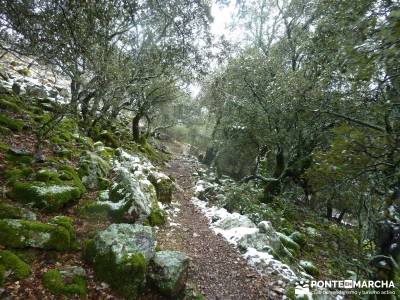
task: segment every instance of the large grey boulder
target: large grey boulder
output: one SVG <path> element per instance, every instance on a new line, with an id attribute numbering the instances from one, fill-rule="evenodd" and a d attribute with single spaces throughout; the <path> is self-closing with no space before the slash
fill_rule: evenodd
<path id="1" fill-rule="evenodd" d="M 34 85 L 27 85 L 25 88 L 25 89 L 27 96 L 29 96 L 37 98 L 46 98 L 48 95 L 46 88 L 44 86 Z"/>
<path id="2" fill-rule="evenodd" d="M 97 278 L 106 282 L 123 295 L 128 298 L 136 298 L 144 288 L 147 274 L 147 267 L 150 260 L 154 257 L 156 241 L 151 227 L 134 224 L 112 224 L 106 229 L 97 233 L 94 239 L 87 242 L 84 253 L 84 257 L 93 267 Z"/>
<path id="3" fill-rule="evenodd" d="M 134 222 L 142 222 L 147 219 L 151 212 L 157 205 L 157 198 L 154 186 L 145 178 L 138 176 L 136 176 L 125 168 L 121 167 L 114 169 L 116 176 L 114 180 L 115 183 L 112 186 L 109 193 L 109 201 L 115 204 L 116 208 L 121 211 L 120 214 L 125 219 Z"/>
<path id="4" fill-rule="evenodd" d="M 189 265 L 189 257 L 183 253 L 176 251 L 161 251 L 157 252 L 151 264 L 151 271 L 149 274 L 149 280 L 152 284 L 162 294 L 169 297 L 175 297 L 178 295 L 184 290 L 187 278 Z"/>
<path id="5" fill-rule="evenodd" d="M 280 253 L 283 247 L 279 239 L 280 238 L 275 235 L 270 236 L 259 232 L 252 234 L 247 234 L 240 238 L 237 244 L 240 250 L 244 251 L 249 248 L 253 248 L 259 251 L 267 252 L 272 253 Z"/>
<path id="6" fill-rule="evenodd" d="M 238 242 L 238 246 L 242 251 L 251 248 L 255 249 L 259 251 L 270 252 L 277 254 L 282 253 L 284 248 L 277 233 L 269 221 L 263 221 L 258 224 L 259 231 L 255 233 L 251 234 L 247 234 L 242 237 Z"/>
<path id="7" fill-rule="evenodd" d="M 94 190 L 103 189 L 107 188 L 107 184 L 108 182 L 106 178 L 111 170 L 111 167 L 107 161 L 106 161 L 94 152 L 87 151 L 80 159 L 80 166 L 79 173 L 82 179 L 82 181 L 86 188 L 90 190 Z"/>

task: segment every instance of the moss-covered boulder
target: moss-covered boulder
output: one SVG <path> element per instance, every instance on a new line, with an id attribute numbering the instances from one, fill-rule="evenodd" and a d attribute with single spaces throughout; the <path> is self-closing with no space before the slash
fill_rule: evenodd
<path id="1" fill-rule="evenodd" d="M 31 164 L 34 159 L 33 153 L 30 152 L 26 150 L 14 147 L 10 147 L 7 152 L 6 156 L 6 160 L 11 163 L 16 164 Z"/>
<path id="2" fill-rule="evenodd" d="M 254 223 L 246 216 L 245 215 L 241 215 L 238 213 L 233 213 L 215 222 L 214 225 L 215 226 L 224 230 L 227 230 L 239 227 L 255 228 L 256 227 Z"/>
<path id="3" fill-rule="evenodd" d="M 292 253 L 293 254 L 298 254 L 300 251 L 300 246 L 289 237 L 284 234 L 278 232 L 277 234 L 278 234 L 280 240 L 285 247 L 289 249 Z"/>
<path id="4" fill-rule="evenodd" d="M 36 214 L 24 208 L 13 205 L 10 204 L 4 201 L 0 200 L 0 219 L 19 219 L 36 220 Z"/>
<path id="5" fill-rule="evenodd" d="M 30 177 L 32 175 L 33 171 L 33 169 L 29 167 L 17 167 L 13 168 L 10 168 L 5 170 L 4 175 L 5 178 L 7 183 L 9 184 L 13 184 L 17 181 L 22 179 L 26 179 Z"/>
<path id="6" fill-rule="evenodd" d="M 151 227 L 144 226 L 136 224 L 112 224 L 105 230 L 98 233 L 93 240 L 89 240 L 86 244 L 84 251 L 84 259 L 92 265 L 97 278 L 110 284 L 115 289 L 128 298 L 136 298 L 144 288 L 148 264 L 155 254 L 155 238 Z"/>
<path id="7" fill-rule="evenodd" d="M 44 287 L 48 289 L 52 294 L 59 296 L 65 296 L 69 297 L 76 296 L 84 296 L 87 294 L 86 271 L 82 267 L 74 266 L 66 266 L 64 267 L 50 270 L 43 274 L 43 278 L 42 279 Z"/>
<path id="8" fill-rule="evenodd" d="M 78 173 L 71 167 L 62 165 L 64 166 L 59 166 L 57 171 L 58 173 L 59 179 L 65 184 L 76 187 L 80 190 L 81 194 L 84 194 L 86 191 L 86 189 L 80 178 Z"/>
<path id="9" fill-rule="evenodd" d="M 172 199 L 172 195 L 174 187 L 174 183 L 173 182 L 169 177 L 162 173 L 158 172 L 152 172 L 148 177 L 149 181 L 155 186 L 158 202 L 159 201 L 163 203 L 171 203 Z"/>
<path id="10" fill-rule="evenodd" d="M 166 223 L 166 214 L 164 210 L 159 208 L 153 208 L 148 218 L 149 224 L 152 226 L 160 226 Z"/>
<path id="11" fill-rule="evenodd" d="M 0 114 L 0 125 L 1 125 L 15 132 L 18 132 L 22 130 L 24 126 L 24 121 L 22 120 L 9 117 L 3 114 Z"/>
<path id="12" fill-rule="evenodd" d="M 11 111 L 17 113 L 21 112 L 22 109 L 21 104 L 19 97 L 14 94 L 10 93 L 6 94 L 0 94 L 0 109 L 6 110 L 7 111 Z"/>
<path id="13" fill-rule="evenodd" d="M 104 145 L 101 141 L 97 141 L 97 142 L 93 144 L 94 149 L 96 153 L 97 154 L 102 158 L 107 161 L 110 161 L 113 157 L 115 153 L 115 149 L 105 146 Z"/>
<path id="14" fill-rule="evenodd" d="M 253 248 L 260 251 L 268 252 L 272 254 L 280 253 L 283 247 L 278 237 L 275 235 L 270 236 L 262 233 L 257 232 L 253 233 L 246 234 L 238 240 L 238 246 L 240 250 L 245 252 L 248 248 Z"/>
<path id="15" fill-rule="evenodd" d="M 90 190 L 106 189 L 108 186 L 108 182 L 107 177 L 111 169 L 111 167 L 108 162 L 94 152 L 86 151 L 84 155 L 81 157 L 80 162 L 79 174 L 82 179 L 82 181 L 86 188 Z"/>
<path id="16" fill-rule="evenodd" d="M 82 204 L 80 208 L 80 212 L 81 216 L 92 219 L 110 218 L 114 222 L 128 222 L 133 221 L 128 212 L 130 205 L 122 201 L 118 202 L 114 202 L 110 201 L 109 196 L 109 190 L 100 191 L 96 199 L 88 201 Z"/>
<path id="17" fill-rule="evenodd" d="M 41 169 L 35 174 L 35 178 L 38 182 L 39 181 L 47 183 L 58 183 L 58 184 L 62 183 L 56 170 L 50 169 Z"/>
<path id="18" fill-rule="evenodd" d="M 69 233 L 71 244 L 71 246 L 74 241 L 75 243 L 76 237 L 75 230 L 71 218 L 66 216 L 56 216 L 48 220 L 48 223 L 51 224 L 58 225 L 66 229 Z"/>
<path id="19" fill-rule="evenodd" d="M 52 250 L 57 250 L 62 251 L 70 248 L 73 237 L 71 237 L 70 229 L 63 225 L 52 224 L 35 221 L 16 219 L 0 219 L 0 244 L 1 244 L 7 247 L 16 248 L 24 248 L 29 247 Z"/>
<path id="20" fill-rule="evenodd" d="M 68 204 L 74 203 L 82 196 L 82 190 L 75 186 L 56 184 L 48 184 L 41 182 L 26 183 L 24 182 L 16 182 L 13 187 L 12 191 L 9 193 L 10 197 L 14 199 L 40 209 L 47 212 L 56 212 Z"/>
<path id="21" fill-rule="evenodd" d="M 12 252 L 7 250 L 2 250 L 4 251 L 0 251 L 0 269 L 2 269 L 6 271 L 11 271 L 11 275 L 14 279 L 18 280 L 23 279 L 29 277 L 31 273 L 31 269 L 29 265 L 26 263 L 20 258 Z"/>
<path id="22" fill-rule="evenodd" d="M 189 265 L 189 257 L 183 253 L 176 251 L 160 251 L 155 254 L 151 264 L 151 270 L 148 277 L 151 284 L 162 294 L 168 297 L 176 297 L 184 290 L 186 283 Z"/>
<path id="23" fill-rule="evenodd" d="M 306 238 L 304 234 L 298 231 L 295 231 L 289 236 L 291 239 L 302 247 L 306 244 Z"/>
<path id="24" fill-rule="evenodd" d="M 106 218 L 110 216 L 112 211 L 110 207 L 107 203 L 103 203 L 99 201 L 95 200 L 91 200 L 84 203 L 80 206 L 79 211 L 80 216 L 85 218 L 92 219 L 102 219 Z M 115 217 L 115 221 L 119 221 L 119 217 Z"/>
<path id="25" fill-rule="evenodd" d="M 319 271 L 318 269 L 313 263 L 309 261 L 301 260 L 299 263 L 300 267 L 303 268 L 306 273 L 312 276 L 317 276 L 319 275 Z"/>

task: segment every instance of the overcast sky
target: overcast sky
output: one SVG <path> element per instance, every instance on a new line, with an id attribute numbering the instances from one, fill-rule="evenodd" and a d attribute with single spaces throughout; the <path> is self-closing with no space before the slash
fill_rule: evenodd
<path id="1" fill-rule="evenodd" d="M 214 0 L 212 6 L 211 13 L 215 21 L 211 25 L 211 32 L 215 38 L 216 42 L 223 34 L 227 40 L 233 41 L 237 40 L 237 32 L 231 32 L 228 27 L 232 18 L 232 14 L 234 13 L 235 9 L 235 1 L 229 1 L 231 2 L 228 6 L 224 5 L 224 6 L 216 4 Z M 193 84 L 190 86 L 190 90 L 192 97 L 196 97 L 200 91 L 201 87 Z"/>

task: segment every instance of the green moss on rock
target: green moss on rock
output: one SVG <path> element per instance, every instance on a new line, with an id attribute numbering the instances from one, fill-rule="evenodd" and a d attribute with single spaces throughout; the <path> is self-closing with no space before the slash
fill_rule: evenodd
<path id="1" fill-rule="evenodd" d="M 9 146 L 7 144 L 0 142 L 0 152 L 7 152 L 9 150 Z M 1 129 L 0 132 L 1 134 Z"/>
<path id="2" fill-rule="evenodd" d="M 72 203 L 76 201 L 81 197 L 82 193 L 80 189 L 76 187 L 66 185 L 62 185 L 46 184 L 40 182 L 28 183 L 20 182 L 16 182 L 10 194 L 13 199 L 26 203 L 32 204 L 32 206 L 43 210 L 47 212 L 54 212 L 58 211 L 67 204 Z"/>
<path id="3" fill-rule="evenodd" d="M 0 125 L 0 135 L 5 136 L 11 135 L 13 133 L 12 130 L 4 126 Z"/>
<path id="4" fill-rule="evenodd" d="M 53 224 L 48 224 L 35 221 L 12 219 L 0 219 L 0 244 L 1 244 L 7 247 L 18 248 L 24 248 L 29 247 L 52 250 L 57 250 L 62 251 L 70 248 L 71 244 L 71 236 L 69 231 L 65 227 Z"/>
<path id="5" fill-rule="evenodd" d="M 305 235 L 297 231 L 293 232 L 290 236 L 291 239 L 302 247 L 303 246 L 306 244 L 306 239 Z"/>
<path id="6" fill-rule="evenodd" d="M 30 71 L 29 69 L 25 67 L 26 68 L 18 69 L 17 71 L 18 73 L 24 76 L 28 76 L 30 75 Z"/>
<path id="7" fill-rule="evenodd" d="M 59 269 L 54 269 L 44 273 L 42 281 L 45 288 L 47 288 L 51 293 L 55 295 L 74 296 L 74 295 L 85 296 L 87 293 L 87 286 L 85 277 L 80 275 L 75 274 L 68 278 L 68 282 L 63 276 Z"/>
<path id="8" fill-rule="evenodd" d="M 277 233 L 281 242 L 285 247 L 289 249 L 289 251 L 293 252 L 293 254 L 298 254 L 300 251 L 300 246 L 289 237 L 283 234 L 278 232 L 279 233 Z"/>
<path id="9" fill-rule="evenodd" d="M 46 183 L 51 183 L 49 182 L 60 184 L 61 182 L 57 173 L 58 172 L 48 169 L 42 169 L 37 172 L 35 177 L 37 181 L 45 182 Z"/>
<path id="10" fill-rule="evenodd" d="M 108 205 L 104 204 L 99 201 L 95 201 L 93 200 L 85 203 L 81 206 L 79 211 L 81 216 L 90 218 L 99 219 L 104 218 L 109 216 L 110 209 Z"/>
<path id="11" fill-rule="evenodd" d="M 22 130 L 24 126 L 24 121 L 22 120 L 14 119 L 10 118 L 3 114 L 0 114 L 0 125 L 2 125 L 10 129 L 15 132 L 18 132 Z"/>
<path id="12" fill-rule="evenodd" d="M 309 261 L 301 260 L 299 263 L 299 264 L 305 271 L 307 273 L 313 276 L 317 276 L 319 275 L 319 271 L 317 267 L 311 262 Z"/>
<path id="13" fill-rule="evenodd" d="M 14 164 L 31 164 L 34 159 L 32 154 L 28 153 L 18 154 L 12 153 L 11 149 L 10 148 L 8 152 L 6 155 L 6 160 Z"/>
<path id="14" fill-rule="evenodd" d="M 166 216 L 165 211 L 159 208 L 156 208 L 152 210 L 148 218 L 149 224 L 152 226 L 160 226 L 166 223 Z"/>
<path id="15" fill-rule="evenodd" d="M 145 286 L 145 281 L 148 263 L 155 253 L 155 245 L 154 234 L 151 228 L 142 225 L 120 224 L 112 224 L 105 230 L 98 233 L 93 240 L 86 241 L 84 252 L 84 259 L 92 265 L 97 278 L 108 283 L 123 295 L 130 299 L 136 299 Z"/>
<path id="16" fill-rule="evenodd" d="M 6 179 L 8 183 L 13 183 L 18 180 L 22 179 L 27 178 L 33 173 L 33 169 L 29 167 L 22 167 L 18 168 L 14 168 L 8 169 L 4 172 L 4 176 Z"/>
<path id="17" fill-rule="evenodd" d="M 171 203 L 172 199 L 172 196 L 174 185 L 173 181 L 167 176 L 161 173 L 153 173 L 148 176 L 148 180 L 153 184 L 156 190 L 158 202 L 159 201 L 163 203 Z"/>
<path id="18" fill-rule="evenodd" d="M 86 189 L 80 178 L 78 174 L 73 168 L 66 166 L 61 166 L 59 169 L 60 174 L 59 177 L 64 183 L 73 186 L 77 187 L 80 191 L 83 195 L 86 191 Z"/>
<path id="19" fill-rule="evenodd" d="M 15 112 L 17 113 L 21 111 L 23 109 L 20 107 L 20 103 L 21 103 L 18 97 L 18 96 L 11 94 L 0 94 L 0 109 L 3 109 L 9 111 Z"/>
<path id="20" fill-rule="evenodd" d="M 162 294 L 168 297 L 175 298 L 184 290 L 188 274 L 189 262 L 189 257 L 183 253 L 175 251 L 158 251 L 155 255 L 151 263 L 151 270 L 149 273 L 149 280 L 154 287 Z"/>
<path id="21" fill-rule="evenodd" d="M 27 264 L 16 255 L 12 252 L 7 250 L 2 250 L 4 251 L 0 251 L 0 265 L 4 266 L 5 270 L 11 270 L 14 278 L 20 280 L 18 279 L 23 279 L 29 277 L 31 273 L 31 269 L 29 265 Z"/>
<path id="22" fill-rule="evenodd" d="M 5 279 L 5 271 L 6 271 L 4 266 L 2 265 L 0 265 L 0 287 L 2 287 L 4 283 Z"/>
<path id="23" fill-rule="evenodd" d="M 75 230 L 73 226 L 72 220 L 70 217 L 64 216 L 56 216 L 47 221 L 51 224 L 53 224 L 58 225 L 63 227 L 68 231 L 70 236 L 71 242 L 76 239 Z"/>
<path id="24" fill-rule="evenodd" d="M 106 178 L 110 171 L 111 167 L 108 162 L 103 159 L 94 152 L 85 151 L 87 152 L 81 157 L 80 162 L 79 174 L 85 187 L 91 190 L 95 190 L 101 188 L 105 188 L 109 185 Z"/>
<path id="25" fill-rule="evenodd" d="M 1 200 L 0 201 L 0 219 L 25 219 L 34 220 L 36 219 L 36 215 L 32 212 L 26 209 L 9 204 Z"/>

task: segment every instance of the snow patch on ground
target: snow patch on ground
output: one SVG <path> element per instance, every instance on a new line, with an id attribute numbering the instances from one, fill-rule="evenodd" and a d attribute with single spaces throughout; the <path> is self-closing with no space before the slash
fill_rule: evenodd
<path id="1" fill-rule="evenodd" d="M 240 239 L 247 234 L 255 234 L 259 232 L 259 229 L 255 227 L 237 227 L 225 229 L 217 227 L 225 220 L 232 219 L 244 220 L 244 216 L 237 213 L 229 213 L 226 209 L 213 206 L 207 206 L 207 202 L 201 200 L 195 197 L 192 197 L 191 202 L 198 207 L 209 220 L 210 228 L 217 234 L 221 235 L 230 243 L 235 246 Z M 253 248 L 248 248 L 246 252 L 243 255 L 250 265 L 254 266 L 260 273 L 271 273 L 279 275 L 287 281 L 293 282 L 299 279 L 292 269 L 287 265 L 276 259 L 272 255 L 267 252 L 259 251 Z"/>

